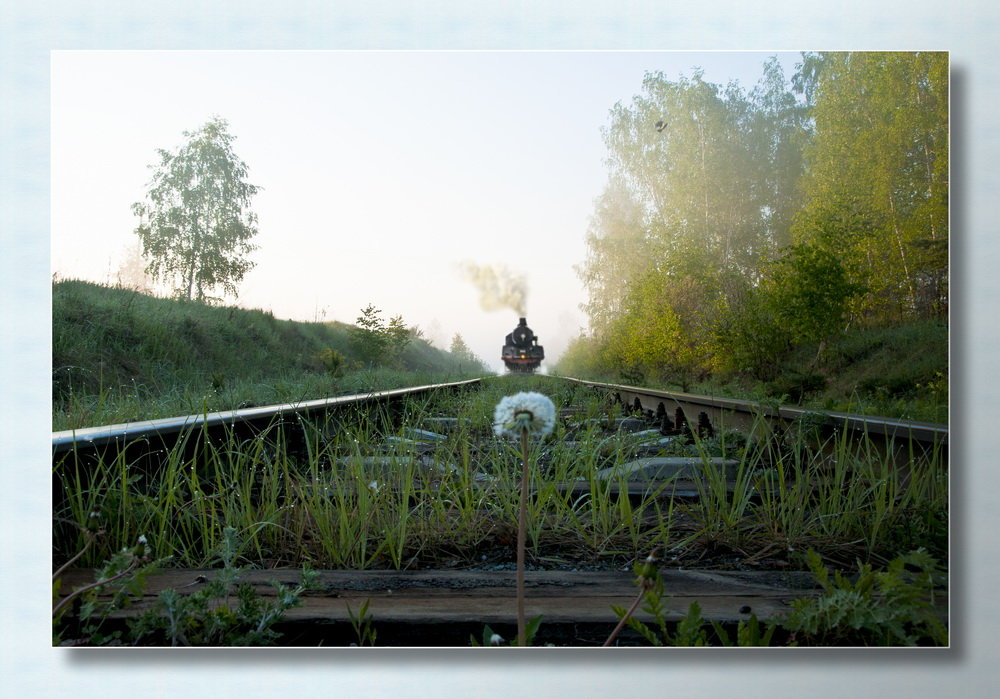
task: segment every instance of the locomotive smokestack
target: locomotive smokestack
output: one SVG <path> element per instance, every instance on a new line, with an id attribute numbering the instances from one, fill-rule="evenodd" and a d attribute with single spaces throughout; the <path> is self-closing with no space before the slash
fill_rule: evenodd
<path id="1" fill-rule="evenodd" d="M 519 320 L 519 326 L 526 326 L 526 318 L 524 317 L 520 317 Z"/>

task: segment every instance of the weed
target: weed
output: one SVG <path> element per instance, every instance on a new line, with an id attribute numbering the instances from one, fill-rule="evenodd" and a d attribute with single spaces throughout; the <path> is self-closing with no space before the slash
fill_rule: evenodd
<path id="1" fill-rule="evenodd" d="M 944 579 L 933 557 L 922 549 L 894 558 L 885 570 L 876 572 L 867 564 L 860 565 L 858 575 L 852 580 L 836 571 L 832 577 L 817 553 L 810 550 L 806 557 L 809 567 L 825 592 L 817 599 L 800 599 L 792 602 L 793 610 L 782 623 L 786 629 L 802 636 L 812 645 L 834 645 L 848 643 L 855 645 L 895 645 L 912 646 L 921 644 L 948 645 L 948 631 L 934 604 L 935 587 Z"/>
<path id="2" fill-rule="evenodd" d="M 603 645 L 610 646 L 626 624 L 653 646 L 671 645 L 676 646 L 709 646 L 708 636 L 703 627 L 700 607 L 696 602 L 692 602 L 687 612 L 676 625 L 675 632 L 669 631 L 667 618 L 668 612 L 665 603 L 663 580 L 657 569 L 658 559 L 655 552 L 635 565 L 636 583 L 641 590 L 629 610 L 613 605 L 612 610 L 619 618 L 619 622 Z M 653 617 L 655 628 L 636 618 L 634 613 L 639 604 L 645 602 L 642 610 Z"/>
<path id="3" fill-rule="evenodd" d="M 109 634 L 103 631 L 102 627 L 109 614 L 129 604 L 132 597 L 141 593 L 146 576 L 166 560 L 152 561 L 150 548 L 145 537 L 140 537 L 134 547 L 126 547 L 115 553 L 95 572 L 96 582 L 84 586 L 73 591 L 54 604 L 52 613 L 53 621 L 53 645 L 117 645 L 121 643 L 121 631 L 117 630 Z M 93 540 L 104 535 L 104 529 L 84 530 L 88 543 L 81 552 L 53 574 L 53 599 L 57 601 L 62 585 L 62 575 L 68 568 L 89 546 Z M 108 588 L 113 590 L 111 597 L 103 600 L 98 596 Z M 66 639 L 66 635 L 72 635 L 73 639 Z"/>
<path id="4" fill-rule="evenodd" d="M 266 601 L 250 584 L 239 584 L 240 575 L 247 569 L 234 565 L 243 546 L 234 528 L 226 527 L 216 560 L 224 564 L 212 580 L 203 580 L 198 590 L 190 594 L 182 594 L 171 588 L 161 591 L 153 605 L 139 616 L 129 620 L 127 638 L 132 645 L 207 645 L 238 646 L 271 644 L 281 635 L 272 628 L 288 609 L 301 604 L 300 594 L 315 587 L 318 574 L 307 567 L 302 572 L 302 584 L 293 589 L 276 582 L 275 601 Z M 143 536 L 137 546 L 124 549 L 111 557 L 96 573 L 97 582 L 83 587 L 64 597 L 53 609 L 54 644 L 60 645 L 67 633 L 74 632 L 73 645 L 121 645 L 124 641 L 122 629 L 106 633 L 102 628 L 112 612 L 129 604 L 133 598 L 141 595 L 148 575 L 168 560 L 151 561 L 150 547 Z M 54 596 L 59 594 L 63 566 L 54 577 Z M 75 611 L 67 617 L 66 610 L 72 605 Z M 110 586 L 114 593 L 108 598 L 105 593 Z"/>
<path id="5" fill-rule="evenodd" d="M 682 449 L 701 463 L 697 501 L 671 498 L 677 482 L 651 482 L 643 493 L 625 480 L 601 480 L 597 471 L 619 468 L 634 458 L 635 438 L 606 431 L 621 407 L 585 388 L 538 376 L 485 379 L 479 392 L 443 393 L 409 404 L 400 415 L 383 406 L 300 423 L 307 437 L 301 447 L 291 448 L 278 423 L 251 438 L 204 439 L 198 431 L 187 434 L 156 471 L 121 454 L 88 470 L 72 451 L 55 464 L 54 552 L 57 565 L 101 566 L 116 554 L 115 542 L 133 541 L 144 532 L 180 568 L 215 564 L 238 611 L 240 565 L 271 567 L 299 565 L 349 569 L 431 567 L 446 561 L 478 562 L 487 558 L 513 558 L 521 520 L 520 489 L 525 461 L 531 462 L 531 488 L 524 502 L 523 560 L 544 564 L 552 559 L 621 564 L 637 550 L 661 549 L 685 564 L 715 550 L 751 563 L 765 558 L 796 566 L 810 547 L 841 566 L 855 558 L 881 565 L 900 552 L 922 545 L 935 557 L 947 551 L 948 478 L 943 455 L 897 443 L 896 452 L 882 452 L 840 430 L 819 429 L 819 417 L 809 416 L 786 434 L 771 434 L 761 421 L 743 438 L 720 426 L 715 437 L 692 436 Z M 526 452 L 494 435 L 489 413 L 500 397 L 513 391 L 546 391 L 564 410 L 549 435 L 529 442 Z M 201 616 L 218 601 L 208 593 L 205 600 L 163 599 L 161 616 L 179 620 L 174 627 L 157 627 L 160 642 L 224 642 L 230 618 L 214 620 L 216 631 L 205 637 L 184 628 L 183 618 Z M 420 453 L 402 426 L 447 417 L 432 454 Z M 768 631 L 749 622 L 729 641 L 771 642 Z M 86 534 L 94 512 L 100 513 L 101 537 Z M 241 612 L 247 619 L 267 612 L 248 603 Z M 721 455 L 736 462 L 724 468 L 713 461 Z M 253 629 L 233 626 L 230 640 Z M 66 626 L 75 638 L 86 637 L 81 628 Z M 120 563 L 106 577 L 126 570 Z M 246 642 L 267 642 L 251 635 Z"/>
<path id="6" fill-rule="evenodd" d="M 367 599 L 361 604 L 356 617 L 348 603 L 346 606 L 351 624 L 358 638 L 357 645 L 362 646 L 368 645 L 374 647 L 377 636 L 377 632 L 374 627 L 373 620 L 369 612 L 370 599 Z"/>
<path id="7" fill-rule="evenodd" d="M 288 610 L 301 604 L 301 593 L 314 587 L 318 574 L 308 568 L 303 570 L 301 584 L 293 589 L 279 583 L 274 583 L 276 593 L 274 601 L 267 601 L 250 584 L 239 584 L 240 575 L 247 569 L 235 565 L 242 545 L 235 528 L 226 527 L 217 558 L 223 565 L 213 579 L 205 581 L 195 593 L 183 595 L 172 589 L 163 590 L 152 607 L 130 623 L 130 636 L 136 645 L 190 645 L 243 646 L 272 644 L 281 635 L 272 628 Z M 235 596 L 235 607 L 230 601 Z"/>
<path id="8" fill-rule="evenodd" d="M 731 638 L 723 625 L 715 621 L 711 623 L 720 643 L 724 646 L 755 647 L 765 647 L 773 645 L 773 638 L 778 628 L 778 624 L 770 621 L 762 631 L 760 620 L 752 613 L 749 618 L 738 622 L 735 639 Z"/>
<path id="9" fill-rule="evenodd" d="M 793 600 L 790 613 L 770 620 L 763 626 L 754 614 L 738 623 L 735 638 L 718 622 L 710 623 L 718 642 L 725 646 L 770 646 L 779 632 L 789 645 L 797 645 L 800 639 L 807 645 L 867 645 L 890 646 L 948 645 L 948 630 L 935 605 L 935 588 L 943 583 L 944 577 L 933 557 L 922 549 L 894 558 L 884 570 L 876 571 L 868 564 L 862 564 L 853 580 L 836 570 L 832 576 L 816 552 L 810 549 L 806 555 L 809 568 L 823 591 L 820 596 Z M 620 622 L 604 645 L 610 645 L 624 625 L 628 625 L 651 645 L 696 646 L 710 645 L 710 641 L 699 605 L 693 601 L 687 612 L 671 629 L 667 619 L 663 581 L 652 556 L 636 566 L 636 583 L 640 588 L 639 596 L 629 610 L 612 606 Z M 633 616 L 640 601 L 646 601 L 643 610 L 654 618 L 652 624 L 644 623 Z"/>
<path id="10" fill-rule="evenodd" d="M 546 389 L 562 404 L 610 412 L 606 405 L 585 406 L 594 394 L 539 376 L 486 380 L 481 391 L 442 394 L 396 417 L 380 407 L 332 420 L 303 421 L 306 437 L 302 447 L 292 451 L 277 424 L 249 439 L 204 440 L 194 431 L 166 454 L 164 467 L 154 471 L 120 454 L 90 470 L 71 452 L 55 464 L 56 505 L 54 534 L 57 559 L 67 560 L 86 544 L 81 531 L 93 511 L 101 512 L 108 535 L 87 548 L 80 563 L 95 566 L 114 553 L 112 544 L 146 533 L 181 566 L 200 567 L 214 556 L 226 526 L 237 528 L 244 540 L 246 558 L 258 565 L 292 565 L 303 560 L 331 568 L 408 567 L 416 557 L 425 565 L 456 558 L 472 561 L 482 553 L 512 548 L 519 514 L 520 450 L 494 437 L 488 415 L 500 396 L 514 389 Z M 644 494 L 622 497 L 627 481 L 599 479 L 598 471 L 617 468 L 632 459 L 633 439 L 619 434 L 610 437 L 595 427 L 575 428 L 571 442 L 565 438 L 571 428 L 564 418 L 556 423 L 551 436 L 529 443 L 534 488 L 526 502 L 526 554 L 529 559 L 552 554 L 602 561 L 657 547 L 693 559 L 709 547 L 730 549 L 749 559 L 769 554 L 790 558 L 812 546 L 826 554 L 886 561 L 897 551 L 923 546 L 939 557 L 947 547 L 947 472 L 941 453 L 913 453 L 903 458 L 907 468 L 899 470 L 900 454 L 877 452 L 839 432 L 825 437 L 800 428 L 780 442 L 760 423 L 742 440 L 721 428 L 713 439 L 694 436 L 688 448 L 701 464 L 702 478 L 694 481 L 701 498 L 687 502 L 671 497 L 675 482 L 651 482 Z M 433 416 L 450 416 L 455 429 L 435 445 L 433 457 L 419 454 L 398 421 L 416 425 Z M 736 462 L 725 469 L 712 460 L 722 454 Z"/>

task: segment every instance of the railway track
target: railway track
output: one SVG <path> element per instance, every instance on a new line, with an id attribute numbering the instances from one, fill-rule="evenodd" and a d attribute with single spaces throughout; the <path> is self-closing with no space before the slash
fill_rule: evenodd
<path id="1" fill-rule="evenodd" d="M 53 458 L 59 460 L 68 454 L 101 453 L 108 455 L 137 443 L 150 444 L 157 448 L 169 448 L 188 435 L 196 431 L 207 435 L 252 434 L 278 425 L 291 426 L 303 419 L 311 419 L 336 413 L 346 413 L 376 406 L 393 406 L 398 402 L 409 398 L 429 395 L 440 390 L 457 390 L 477 385 L 479 380 L 473 380 L 373 392 L 261 407 L 256 406 L 233 410 L 55 432 L 52 436 Z"/>
<path id="2" fill-rule="evenodd" d="M 554 643 L 572 645 L 605 632 L 615 621 L 609 605 L 627 606 L 636 593 L 629 562 L 645 552 L 627 548 L 628 527 L 637 543 L 637 529 L 659 526 L 678 507 L 677 539 L 705 546 L 706 524 L 693 526 L 682 502 L 716 498 L 716 506 L 768 502 L 779 489 L 748 478 L 741 460 L 728 454 L 676 454 L 676 445 L 764 426 L 774 440 L 806 421 L 829 445 L 862 438 L 874 444 L 884 463 L 903 465 L 928 457 L 946 471 L 947 426 L 837 413 L 819 413 L 733 400 L 550 377 L 548 386 L 619 408 L 595 418 L 580 405 L 561 405 L 559 437 L 534 451 L 542 478 L 533 486 L 534 497 L 556 502 L 561 509 L 554 519 L 580 516 L 559 531 L 591 525 L 587 518 L 607 518 L 617 533 L 593 545 L 611 550 L 604 562 L 593 566 L 595 554 L 565 554 L 539 542 L 534 569 L 529 571 L 529 613 L 543 616 Z M 384 508 L 398 508 L 409 522 L 436 496 L 453 504 L 470 492 L 481 493 L 477 505 L 459 515 L 441 511 L 442 527 L 456 527 L 438 536 L 463 535 L 461 521 L 511 486 L 503 472 L 504 450 L 484 424 L 465 426 L 463 416 L 423 415 L 419 424 L 409 425 L 408 403 L 451 396 L 451 406 L 474 402 L 482 381 L 476 380 L 53 433 L 54 499 L 58 520 L 74 510 L 81 520 L 80 491 L 89 493 L 101 464 L 117 464 L 127 479 L 149 480 L 148 496 L 163 488 L 155 474 L 172 460 L 195 474 L 205 461 L 231 457 L 234 449 L 257 448 L 257 456 L 237 466 L 238 470 L 291 453 L 290 461 L 311 461 L 311 480 L 283 490 L 271 523 L 297 536 L 296 545 L 310 549 L 314 510 L 298 519 L 298 510 L 317 507 L 318 472 L 355 469 L 356 477 L 326 514 L 375 496 Z M 426 539 L 390 563 L 375 557 L 351 570 L 323 570 L 324 591 L 308 594 L 286 620 L 289 642 L 311 644 L 350 634 L 349 608 L 371 599 L 371 614 L 385 629 L 381 638 L 405 645 L 465 644 L 469 629 L 487 623 L 505 630 L 513 621 L 510 536 L 503 523 L 479 523 L 481 540 L 454 546 L 456 553 L 425 559 Z M 706 620 L 733 625 L 748 618 L 750 610 L 761 620 L 780 616 L 794 599 L 818 594 L 803 572 L 790 570 L 787 553 L 762 546 L 755 551 L 695 558 L 669 557 L 662 573 L 673 601 L 673 618 L 697 600 Z M 195 513 L 218 527 L 223 508 L 216 506 L 226 485 L 176 481 L 186 502 L 170 512 L 179 521 Z M 157 591 L 175 586 L 184 594 L 198 589 L 188 583 L 211 573 L 185 568 L 152 577 L 142 597 L 116 615 L 118 621 L 149 608 Z M 263 592 L 266 580 L 298 576 L 293 562 L 277 556 L 243 576 Z M 93 579 L 93 569 L 71 569 L 64 574 L 63 594 Z M 344 444 L 343 434 L 375 414 L 382 427 Z M 546 483 L 544 477 L 565 474 L 566 462 L 586 461 L 586 474 Z M 259 473 L 246 495 L 263 498 L 267 477 Z M 393 476 L 394 471 L 423 484 L 418 488 Z M 680 570 L 702 562 L 714 570 Z M 770 469 L 772 463 L 756 462 L 753 469 Z M 625 528 L 614 517 L 636 520 Z M 463 558 L 462 545 L 476 552 Z"/>
<path id="3" fill-rule="evenodd" d="M 619 402 L 644 411 L 649 417 L 666 418 L 677 416 L 676 409 L 681 409 L 685 422 L 692 422 L 688 416 L 693 413 L 698 415 L 697 423 L 705 424 L 705 415 L 711 425 L 722 421 L 735 428 L 750 426 L 753 421 L 763 417 L 777 424 L 785 425 L 808 418 L 820 418 L 822 427 L 843 428 L 858 435 L 871 436 L 879 435 L 893 439 L 912 441 L 928 446 L 942 446 L 948 443 L 948 425 L 835 411 L 820 411 L 784 406 L 763 405 L 757 402 L 726 398 L 704 396 L 621 385 L 610 384 L 567 378 L 567 380 L 613 393 Z M 670 406 L 675 408 L 672 414 L 668 410 Z"/>
<path id="4" fill-rule="evenodd" d="M 566 377 L 561 380 L 608 393 L 626 410 L 640 412 L 665 435 L 688 431 L 700 431 L 704 436 L 722 429 L 747 430 L 763 419 L 777 430 L 808 419 L 828 433 L 842 429 L 855 437 L 875 439 L 884 444 L 917 445 L 924 449 L 941 449 L 946 456 L 948 440 L 948 425 L 831 411 L 817 411 L 785 406 L 773 406 L 745 400 L 704 396 L 630 386 L 587 381 Z M 391 406 L 400 401 L 445 390 L 460 390 L 480 385 L 480 379 L 392 390 L 276 405 L 54 432 L 52 436 L 53 461 L 64 459 L 72 452 L 76 458 L 99 454 L 106 459 L 119 451 L 143 445 L 146 453 L 169 449 L 186 435 L 196 431 L 208 435 L 252 434 L 279 424 L 290 427 L 302 420 L 381 405 Z"/>
<path id="5" fill-rule="evenodd" d="M 768 405 L 745 400 L 697 395 L 566 378 L 565 380 L 608 392 L 625 408 L 644 413 L 649 421 L 657 423 L 664 435 L 687 430 L 709 435 L 721 429 L 732 429 L 746 432 L 765 423 L 772 433 L 781 433 L 797 426 L 807 425 L 819 432 L 818 437 L 828 441 L 831 435 L 843 434 L 849 439 L 864 439 L 884 454 L 891 455 L 901 467 L 914 458 L 914 452 L 935 453 L 946 462 L 948 453 L 948 425 L 835 411 L 811 410 L 788 406 Z"/>

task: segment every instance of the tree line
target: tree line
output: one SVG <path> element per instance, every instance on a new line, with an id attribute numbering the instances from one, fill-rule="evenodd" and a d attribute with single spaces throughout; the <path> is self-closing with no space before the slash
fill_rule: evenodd
<path id="1" fill-rule="evenodd" d="M 668 377 L 683 384 L 727 371 L 766 380 L 778 371 L 783 356 L 797 343 L 817 343 L 820 355 L 826 342 L 852 327 L 878 326 L 947 315 L 948 302 L 948 56 L 939 52 L 805 52 L 789 79 L 775 57 L 765 62 L 759 82 L 748 91 L 735 82 L 722 86 L 705 81 L 700 70 L 674 81 L 659 72 L 646 73 L 639 96 L 613 107 L 603 134 L 610 177 L 595 206 L 586 240 L 588 255 L 576 269 L 588 292 L 589 333 L 575 340 L 560 361 L 560 370 L 643 380 Z"/>

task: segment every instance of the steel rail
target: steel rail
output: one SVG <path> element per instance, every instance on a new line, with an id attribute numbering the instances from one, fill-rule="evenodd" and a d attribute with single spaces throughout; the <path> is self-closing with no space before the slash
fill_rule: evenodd
<path id="1" fill-rule="evenodd" d="M 622 403 L 632 403 L 637 397 L 645 410 L 654 411 L 659 403 L 669 401 L 679 406 L 690 406 L 710 408 L 720 412 L 739 413 L 751 416 L 762 416 L 772 419 L 792 422 L 808 416 L 823 415 L 827 426 L 845 428 L 864 434 L 909 439 L 922 443 L 946 445 L 948 441 L 948 425 L 844 412 L 807 409 L 785 406 L 771 406 L 751 401 L 674 392 L 631 386 L 588 381 L 569 377 L 559 377 L 571 382 L 616 393 Z"/>
<path id="2" fill-rule="evenodd" d="M 156 437 L 160 438 L 180 434 L 194 427 L 213 428 L 272 421 L 290 416 L 314 414 L 377 401 L 393 400 L 400 397 L 414 395 L 440 389 L 463 387 L 478 383 L 482 379 L 472 379 L 463 381 L 349 395 L 292 403 L 215 412 L 52 432 L 52 446 L 54 455 L 85 447 L 96 447 Z"/>

